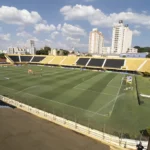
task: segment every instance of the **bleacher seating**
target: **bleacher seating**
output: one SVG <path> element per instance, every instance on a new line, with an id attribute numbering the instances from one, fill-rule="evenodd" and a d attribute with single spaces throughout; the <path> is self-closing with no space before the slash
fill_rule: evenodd
<path id="1" fill-rule="evenodd" d="M 116 68 L 121 69 L 122 66 L 124 66 L 124 59 L 107 59 L 105 63 L 104 68 Z"/>
<path id="2" fill-rule="evenodd" d="M 98 67 L 102 67 L 103 64 L 105 59 L 96 59 L 92 58 L 88 64 L 88 66 Z"/>
<path id="3" fill-rule="evenodd" d="M 40 62 L 43 64 L 47 64 L 55 57 L 53 56 L 47 56 Z"/>
<path id="4" fill-rule="evenodd" d="M 66 60 L 65 58 L 64 61 L 62 61 L 61 65 L 67 65 L 72 66 L 70 65 L 75 65 L 76 62 L 78 58 L 75 56 L 66 56 Z"/>
<path id="5" fill-rule="evenodd" d="M 21 62 L 30 62 L 30 61 L 33 56 L 20 56 Z"/>
<path id="6" fill-rule="evenodd" d="M 126 59 L 126 63 L 125 67 L 126 65 L 126 70 L 129 70 L 136 71 L 139 67 L 141 65 L 144 63 L 145 59 L 140 59 L 132 58 L 128 58 L 130 59 Z"/>
<path id="7" fill-rule="evenodd" d="M 58 65 L 67 57 L 64 56 L 57 56 L 48 64 Z"/>
<path id="8" fill-rule="evenodd" d="M 19 56 L 9 56 L 9 59 L 10 57 L 12 61 L 15 62 L 19 62 Z"/>
<path id="9" fill-rule="evenodd" d="M 62 56 L 36 55 L 20 55 L 22 56 L 16 55 L 7 55 L 6 53 L 5 58 L 6 56 L 6 62 L 12 64 L 15 62 L 16 63 L 21 63 L 26 62 L 40 64 L 49 64 L 54 65 L 71 66 L 75 66 L 80 67 L 88 65 L 87 66 L 87 67 L 110 69 L 119 69 L 130 71 L 131 71 L 150 72 L 150 59 L 142 58 L 98 58 L 86 57 L 68 56 Z"/>
<path id="10" fill-rule="evenodd" d="M 91 58 L 79 58 L 77 62 L 76 61 L 76 65 L 85 66 L 89 60 Z"/>
<path id="11" fill-rule="evenodd" d="M 145 64 L 141 67 L 139 71 L 144 72 L 150 72 L 150 60 L 147 60 Z"/>
<path id="12" fill-rule="evenodd" d="M 38 62 L 42 61 L 45 57 L 46 56 L 34 56 L 34 59 L 33 57 L 32 62 Z"/>

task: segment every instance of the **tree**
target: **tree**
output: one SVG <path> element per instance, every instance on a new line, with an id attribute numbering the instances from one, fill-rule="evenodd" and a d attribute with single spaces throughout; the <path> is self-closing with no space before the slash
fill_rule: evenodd
<path id="1" fill-rule="evenodd" d="M 2 53 L 0 54 L 0 58 L 1 58 L 5 59 L 5 55 L 6 54 Z"/>
<path id="2" fill-rule="evenodd" d="M 36 54 L 39 55 L 48 55 L 51 50 L 51 48 L 47 46 L 45 46 L 45 47 L 41 49 L 36 51 Z"/>
<path id="3" fill-rule="evenodd" d="M 138 49 L 138 53 L 140 53 L 149 52 L 150 54 L 150 47 L 145 47 L 135 46 L 134 48 Z"/>
<path id="4" fill-rule="evenodd" d="M 69 51 L 65 50 L 63 50 L 63 55 L 67 56 L 69 53 Z"/>

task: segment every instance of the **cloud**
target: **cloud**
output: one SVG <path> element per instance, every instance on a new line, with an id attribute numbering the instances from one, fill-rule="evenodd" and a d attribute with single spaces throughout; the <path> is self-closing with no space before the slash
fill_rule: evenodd
<path id="1" fill-rule="evenodd" d="M 15 7 L 1 6 L 0 9 L 0 21 L 1 21 L 8 24 L 15 24 L 19 25 L 30 24 L 34 24 L 42 20 L 41 16 L 37 13 L 39 12 L 33 11 L 29 12 L 28 10 L 24 9 L 20 10 Z"/>
<path id="2" fill-rule="evenodd" d="M 147 11 L 142 11 L 142 13 L 147 14 Z"/>
<path id="3" fill-rule="evenodd" d="M 58 24 L 57 29 L 57 30 L 61 30 L 61 24 Z"/>
<path id="4" fill-rule="evenodd" d="M 63 35 L 70 36 L 85 36 L 86 34 L 85 30 L 83 29 L 78 26 L 74 26 L 70 24 L 64 23 L 64 24 L 61 29 Z"/>
<path id="5" fill-rule="evenodd" d="M 55 37 L 60 33 L 56 31 L 52 33 L 51 33 L 50 37 L 53 39 L 57 38 Z"/>
<path id="6" fill-rule="evenodd" d="M 107 44 L 111 44 L 111 40 L 104 39 L 104 43 Z"/>
<path id="7" fill-rule="evenodd" d="M 135 25 L 134 28 L 136 28 L 136 29 L 141 27 L 139 26 L 141 25 Z"/>
<path id="8" fill-rule="evenodd" d="M 128 8 L 127 11 L 128 12 L 132 12 L 133 11 L 132 8 Z"/>
<path id="9" fill-rule="evenodd" d="M 112 27 L 113 24 L 118 22 L 119 20 L 123 20 L 127 22 L 128 23 L 138 24 L 141 25 L 150 26 L 150 15 L 145 14 L 141 13 L 141 14 L 139 13 L 131 12 L 131 10 L 126 12 L 114 13 L 106 14 L 99 9 L 94 8 L 93 6 L 79 5 L 78 4 L 74 6 L 67 5 L 69 6 L 65 6 L 60 9 L 61 14 L 63 15 L 65 20 L 85 20 L 89 21 L 90 24 L 95 26 L 108 27 Z"/>
<path id="10" fill-rule="evenodd" d="M 137 30 L 133 30 L 133 34 L 134 36 L 138 36 L 142 33 L 141 32 Z"/>
<path id="11" fill-rule="evenodd" d="M 20 26 L 15 30 L 18 32 L 24 31 L 25 27 L 24 26 Z"/>
<path id="12" fill-rule="evenodd" d="M 25 31 L 21 31 L 23 32 L 18 32 L 16 35 L 20 37 L 27 38 L 31 37 L 33 36 Z"/>
<path id="13" fill-rule="evenodd" d="M 45 39 L 46 42 L 52 43 L 53 42 L 49 39 Z"/>
<path id="14" fill-rule="evenodd" d="M 11 40 L 10 39 L 10 36 L 12 36 L 8 33 L 6 34 L 0 34 L 0 40 L 7 41 Z"/>
<path id="15" fill-rule="evenodd" d="M 76 43 L 75 44 L 79 42 L 80 42 L 80 38 L 77 38 L 67 37 L 66 40 L 72 43 Z"/>
<path id="16" fill-rule="evenodd" d="M 37 33 L 42 31 L 47 32 L 54 31 L 56 28 L 53 24 L 49 25 L 48 24 L 44 24 L 40 23 L 41 24 L 36 24 L 35 27 L 35 32 Z"/>

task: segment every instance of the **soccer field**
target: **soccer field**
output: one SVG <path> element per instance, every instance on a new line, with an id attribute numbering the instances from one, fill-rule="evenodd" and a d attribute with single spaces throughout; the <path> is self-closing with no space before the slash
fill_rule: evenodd
<path id="1" fill-rule="evenodd" d="M 58 68 L 54 68 L 43 66 L 22 66 L 18 67 L 15 66 L 11 67 L 0 67 L 0 94 L 5 95 L 16 100 L 55 114 L 77 122 L 87 126 L 113 134 L 126 133 L 130 134 L 133 137 L 137 135 L 139 130 L 150 126 L 150 121 L 149 117 L 150 111 L 150 99 L 142 98 L 144 104 L 140 106 L 138 104 L 135 86 L 134 77 L 133 77 L 132 90 L 125 90 L 128 86 L 125 81 L 126 74 L 105 72 L 83 71 L 75 69 Z M 137 77 L 138 81 L 138 87 L 143 87 L 138 89 L 150 95 L 150 90 L 148 93 L 147 87 L 144 91 L 145 86 L 149 86 L 150 81 L 141 77 Z M 28 69 L 32 69 L 36 75 L 28 74 Z M 143 82 L 145 83 L 143 86 Z"/>

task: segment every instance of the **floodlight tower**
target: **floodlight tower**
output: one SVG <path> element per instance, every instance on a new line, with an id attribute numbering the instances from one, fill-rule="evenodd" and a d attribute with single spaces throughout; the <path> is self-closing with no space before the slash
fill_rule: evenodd
<path id="1" fill-rule="evenodd" d="M 30 40 L 30 53 L 33 55 L 35 55 L 35 44 L 34 40 Z"/>

